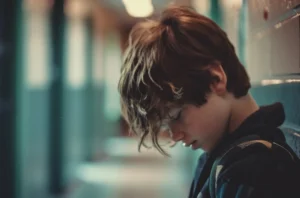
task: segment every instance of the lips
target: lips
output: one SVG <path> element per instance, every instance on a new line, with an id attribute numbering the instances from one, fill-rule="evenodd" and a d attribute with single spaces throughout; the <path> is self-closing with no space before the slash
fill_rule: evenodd
<path id="1" fill-rule="evenodd" d="M 200 144 L 196 141 L 194 141 L 194 143 L 192 145 L 192 149 L 195 150 L 201 147 L 201 145 L 198 145 Z"/>

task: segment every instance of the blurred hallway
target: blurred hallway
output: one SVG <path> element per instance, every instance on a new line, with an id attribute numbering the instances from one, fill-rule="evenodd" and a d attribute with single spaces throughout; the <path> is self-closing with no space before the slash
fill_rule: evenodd
<path id="1" fill-rule="evenodd" d="M 136 149 L 136 140 L 115 138 L 110 140 L 105 144 L 109 155 L 105 160 L 101 162 L 89 163 L 81 165 L 77 173 L 77 177 L 82 183 L 74 193 L 67 196 L 72 198 L 95 197 L 108 198 L 112 197 L 119 198 L 136 198 L 143 197 L 147 198 L 182 197 L 186 197 L 191 180 L 187 175 L 185 154 L 180 145 L 172 150 L 173 157 L 171 158 L 162 157 L 158 152 L 153 151 L 145 151 L 139 154 Z M 115 149 L 111 149 L 112 145 L 117 147 Z"/>

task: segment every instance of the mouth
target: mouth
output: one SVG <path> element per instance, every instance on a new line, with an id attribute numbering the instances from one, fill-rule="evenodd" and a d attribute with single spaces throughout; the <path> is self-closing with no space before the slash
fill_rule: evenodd
<path id="1" fill-rule="evenodd" d="M 198 142 L 198 141 L 195 140 L 191 145 L 193 150 L 195 150 L 199 148 L 200 146 Z"/>

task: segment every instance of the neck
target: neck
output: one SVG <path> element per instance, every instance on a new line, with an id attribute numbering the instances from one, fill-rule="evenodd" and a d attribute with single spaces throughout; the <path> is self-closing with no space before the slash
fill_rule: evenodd
<path id="1" fill-rule="evenodd" d="M 235 98 L 233 97 L 232 107 L 231 112 L 231 116 L 229 122 L 229 133 L 231 133 L 237 129 L 242 123 L 248 117 L 259 109 L 259 107 L 253 98 L 250 94 L 247 94 L 247 95 L 240 98 Z"/>

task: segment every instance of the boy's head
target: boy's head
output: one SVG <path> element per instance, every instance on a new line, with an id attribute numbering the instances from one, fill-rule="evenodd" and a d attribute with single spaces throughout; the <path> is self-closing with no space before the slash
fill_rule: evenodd
<path id="1" fill-rule="evenodd" d="M 181 140 L 187 144 L 193 143 L 193 149 L 200 148 L 209 150 L 218 140 L 226 129 L 230 114 L 231 100 L 247 95 L 250 85 L 248 76 L 243 66 L 238 59 L 233 46 L 225 33 L 218 25 L 208 18 L 197 13 L 187 7 L 173 7 L 165 10 L 158 21 L 150 20 L 137 24 L 131 31 L 127 48 L 124 57 L 119 84 L 119 91 L 121 95 L 122 109 L 123 114 L 133 132 L 140 135 L 141 139 L 139 148 L 143 145 L 146 137 L 150 137 L 155 147 L 160 151 L 165 153 L 158 143 L 158 136 L 165 126 L 170 129 L 174 140 Z"/>

